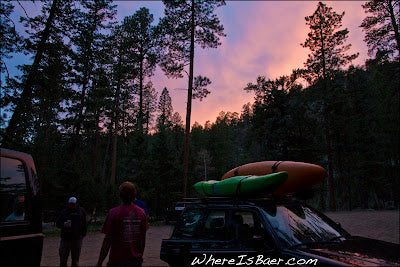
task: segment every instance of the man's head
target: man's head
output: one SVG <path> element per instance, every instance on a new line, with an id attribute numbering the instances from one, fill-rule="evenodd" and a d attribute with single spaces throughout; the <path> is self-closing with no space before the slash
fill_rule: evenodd
<path id="1" fill-rule="evenodd" d="M 77 205 L 77 199 L 74 197 L 70 197 L 68 201 L 68 207 L 71 209 L 76 209 Z"/>
<path id="2" fill-rule="evenodd" d="M 135 200 L 137 194 L 135 186 L 130 182 L 125 182 L 121 184 L 119 188 L 120 197 L 123 203 L 125 204 L 129 204 Z"/>

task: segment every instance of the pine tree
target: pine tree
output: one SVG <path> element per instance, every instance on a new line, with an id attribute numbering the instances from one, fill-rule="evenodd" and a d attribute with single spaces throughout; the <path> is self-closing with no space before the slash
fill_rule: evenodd
<path id="1" fill-rule="evenodd" d="M 91 90 L 96 90 L 95 86 L 94 76 L 97 69 L 102 67 L 104 63 L 103 59 L 107 58 L 105 46 L 105 41 L 106 37 L 104 32 L 108 30 L 113 26 L 113 22 L 116 12 L 111 0 L 103 0 L 99 1 L 83 1 L 81 9 L 76 12 L 78 27 L 72 38 L 72 43 L 76 50 L 73 56 L 74 62 L 74 81 L 77 86 L 77 90 L 73 99 L 73 107 L 69 110 L 73 113 L 74 119 L 73 132 L 77 135 L 79 135 L 83 123 L 85 123 L 85 111 L 87 107 L 88 96 Z"/>
<path id="2" fill-rule="evenodd" d="M 158 95 L 154 87 L 153 86 L 152 82 L 148 82 L 145 86 L 144 88 L 143 97 L 143 122 L 146 126 L 146 132 L 148 132 L 153 121 L 153 114 L 156 112 L 157 108 L 157 102 L 156 100 Z"/>
<path id="3" fill-rule="evenodd" d="M 28 69 L 21 88 L 22 92 L 19 97 L 14 103 L 15 107 L 12 115 L 3 137 L 3 146 L 9 146 L 12 144 L 19 144 L 23 143 L 24 127 L 25 122 L 30 120 L 26 118 L 29 117 L 33 111 L 32 103 L 34 95 L 34 87 L 39 75 L 38 74 L 42 60 L 46 51 L 46 45 L 52 35 L 60 34 L 60 27 L 56 28 L 55 24 L 58 23 L 58 26 L 70 26 L 65 18 L 68 17 L 72 10 L 71 3 L 68 1 L 62 3 L 58 0 L 54 0 L 50 5 L 45 4 L 42 10 L 43 15 L 33 19 L 24 19 L 32 26 L 34 33 L 30 34 L 32 38 L 27 39 L 27 49 L 32 51 L 35 54 L 33 63 Z M 33 43 L 31 39 L 35 41 Z"/>
<path id="4" fill-rule="evenodd" d="M 122 27 L 126 41 L 127 48 L 134 58 L 135 68 L 138 69 L 138 80 L 139 102 L 138 125 L 140 130 L 142 130 L 145 115 L 144 110 L 144 81 L 145 77 L 151 77 L 160 58 L 160 35 L 157 27 L 151 25 L 154 19 L 152 14 L 150 14 L 147 8 L 141 7 L 134 15 L 125 17 L 123 22 Z"/>
<path id="5" fill-rule="evenodd" d="M 349 32 L 347 29 L 337 30 L 342 27 L 342 19 L 345 13 L 338 14 L 321 2 L 320 1 L 314 14 L 305 18 L 306 24 L 311 28 L 305 43 L 301 45 L 310 49 L 311 51 L 305 64 L 306 69 L 305 74 L 308 81 L 313 84 L 321 81 L 324 92 L 323 116 L 325 121 L 325 133 L 327 149 L 330 196 L 330 209 L 335 210 L 335 206 L 333 176 L 330 125 L 329 118 L 330 108 L 328 95 L 329 93 L 329 81 L 333 79 L 336 71 L 341 67 L 346 65 L 356 58 L 359 54 L 348 55 L 346 52 L 350 49 L 351 45 L 344 45 Z"/>
<path id="6" fill-rule="evenodd" d="M 9 77 L 8 69 L 4 60 L 11 58 L 12 54 L 20 51 L 22 38 L 16 30 L 15 22 L 11 19 L 11 15 L 14 9 L 13 3 L 8 0 L 0 2 L 0 7 L 1 22 L 0 27 L 1 31 L 0 42 L 1 46 L 0 47 L 0 61 L 1 59 L 0 73 L 2 74 L 7 71 L 7 76 Z M 0 82 L 3 83 L 3 81 Z"/>
<path id="7" fill-rule="evenodd" d="M 311 51 L 305 64 L 307 77 L 310 83 L 314 83 L 318 80 L 332 79 L 335 72 L 341 67 L 346 65 L 359 56 L 356 54 L 348 55 L 347 53 L 351 46 L 351 44 L 344 45 L 349 33 L 348 29 L 339 30 L 342 26 L 342 19 L 345 13 L 339 14 L 333 11 L 331 7 L 328 7 L 320 1 L 314 14 L 305 18 L 306 22 L 310 29 L 305 43 L 301 44 L 304 48 L 309 48 Z"/>
<path id="8" fill-rule="evenodd" d="M 362 5 L 366 13 L 369 13 L 373 16 L 367 16 L 363 21 L 361 25 L 366 34 L 364 41 L 369 45 L 369 53 L 371 56 L 375 55 L 381 57 L 386 57 L 392 55 L 396 55 L 396 50 L 398 58 L 400 55 L 400 35 L 399 31 L 400 23 L 400 1 L 396 0 L 371 0 Z"/>
<path id="9" fill-rule="evenodd" d="M 252 129 L 255 133 L 257 139 L 261 145 L 263 157 L 273 160 L 274 158 L 289 160 L 295 160 L 300 156 L 296 153 L 303 142 L 304 137 L 300 134 L 303 120 L 300 114 L 304 114 L 304 105 L 299 105 L 299 93 L 303 87 L 297 81 L 298 75 L 294 73 L 290 76 L 282 76 L 274 80 L 267 79 L 263 76 L 259 76 L 256 84 L 249 83 L 244 90 L 254 92 L 256 96 L 254 106 L 254 111 L 252 117 L 253 126 Z"/>
<path id="10" fill-rule="evenodd" d="M 162 92 L 160 97 L 158 106 L 159 116 L 157 120 L 157 127 L 159 130 L 167 128 L 172 125 L 171 124 L 173 111 L 171 98 L 167 89 L 168 88 L 164 88 Z"/>
<path id="11" fill-rule="evenodd" d="M 188 74 L 188 88 L 187 107 L 185 137 L 184 163 L 183 178 L 183 195 L 186 196 L 189 152 L 189 147 L 190 123 L 193 93 L 194 71 L 194 58 L 195 44 L 199 45 L 203 48 L 216 48 L 221 44 L 219 38 L 226 35 L 223 32 L 223 28 L 217 16 L 214 12 L 216 8 L 225 4 L 224 0 L 209 0 L 205 1 L 193 0 L 164 0 L 165 7 L 165 17 L 161 19 L 160 26 L 163 31 L 164 48 L 166 46 L 166 52 L 161 63 L 162 69 L 166 72 L 167 76 L 175 78 L 182 78 L 185 71 Z M 189 71 L 185 69 L 189 64 Z"/>
<path id="12" fill-rule="evenodd" d="M 14 100 L 13 92 L 15 89 L 15 80 L 11 78 L 6 64 L 5 60 L 12 58 L 13 53 L 20 52 L 22 44 L 22 38 L 16 30 L 16 26 L 14 21 L 12 20 L 11 15 L 14 9 L 14 5 L 10 0 L 0 2 L 0 13 L 1 17 L 0 32 L 1 32 L 0 39 L 0 72 L 1 76 L 0 87 L 0 107 L 2 110 L 2 116 L 0 116 L 0 125 L 1 131 L 5 128 L 5 124 L 7 117 L 7 111 L 11 108 L 11 105 Z M 6 77 L 5 75 L 3 79 L 3 73 L 6 73 Z M 2 136 L 5 133 L 1 133 Z"/>

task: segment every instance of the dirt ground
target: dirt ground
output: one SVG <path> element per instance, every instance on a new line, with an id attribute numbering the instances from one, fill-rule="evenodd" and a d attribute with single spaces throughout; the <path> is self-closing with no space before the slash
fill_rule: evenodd
<path id="1" fill-rule="evenodd" d="M 341 223 L 343 228 L 353 235 L 358 235 L 382 240 L 397 243 L 399 244 L 399 211 L 354 211 L 352 212 L 330 212 L 325 214 L 336 222 Z M 143 266 L 169 266 L 159 259 L 161 240 L 169 237 L 172 232 L 172 226 L 155 226 L 150 228 L 147 234 Z M 104 235 L 100 233 L 93 233 L 84 238 L 80 260 L 80 266 L 93 266 L 96 264 Z M 41 266 L 55 266 L 59 265 L 58 249 L 60 240 L 59 237 L 45 237 L 44 243 Z M 108 259 L 102 264 L 105 266 Z M 69 265 L 71 263 L 69 258 Z"/>

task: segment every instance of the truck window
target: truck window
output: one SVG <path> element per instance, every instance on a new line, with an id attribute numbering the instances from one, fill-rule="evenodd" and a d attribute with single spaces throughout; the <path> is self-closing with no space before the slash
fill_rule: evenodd
<path id="1" fill-rule="evenodd" d="M 11 158 L 5 157 L 1 157 L 0 180 L 0 223 L 12 221 L 20 221 L 25 220 L 25 212 L 26 204 L 25 200 L 26 192 L 26 180 L 25 169 L 23 163 L 19 160 Z"/>

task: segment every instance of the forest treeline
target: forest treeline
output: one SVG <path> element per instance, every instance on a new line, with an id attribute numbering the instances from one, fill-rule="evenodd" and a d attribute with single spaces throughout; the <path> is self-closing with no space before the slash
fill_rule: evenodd
<path id="1" fill-rule="evenodd" d="M 254 103 L 244 103 L 241 113 L 221 111 L 215 121 L 190 126 L 190 104 L 185 124 L 180 114 L 174 112 L 168 88 L 164 88 L 159 96 L 151 81 L 156 67 L 160 67 L 169 78 L 188 78 L 188 99 L 204 99 L 209 93 L 210 79 L 203 75 L 194 76 L 192 50 L 195 45 L 202 48 L 217 48 L 225 35 L 223 27 L 214 12 L 224 1 L 164 0 L 165 15 L 156 26 L 151 11 L 143 7 L 120 22 L 116 22 L 116 7 L 111 0 L 89 1 L 44 1 L 42 13 L 35 17 L 20 17 L 26 33 L 18 32 L 11 16 L 18 2 L 2 1 L 1 72 L 2 146 L 32 154 L 41 180 L 44 209 L 58 211 L 73 194 L 87 210 L 104 210 L 118 202 L 117 186 L 126 179 L 137 184 L 140 199 L 146 203 L 152 216 L 160 219 L 166 207 L 184 196 L 195 196 L 192 186 L 195 182 L 206 179 L 219 179 L 228 170 L 246 163 L 267 160 L 284 160 L 308 162 L 323 166 L 328 170 L 329 178 L 316 188 L 312 203 L 322 209 L 382 208 L 399 205 L 399 91 L 400 85 L 399 52 L 399 1 L 368 1 L 363 6 L 367 15 L 361 23 L 371 58 L 362 66 L 350 65 L 359 54 L 348 54 L 350 45 L 345 44 L 348 34 L 341 23 L 344 13 L 338 14 L 320 1 L 315 12 L 305 19 L 310 31 L 302 46 L 311 52 L 304 68 L 273 80 L 260 74 L 256 81 L 250 81 L 244 90 L 255 95 Z M 9 73 L 5 59 L 22 52 L 33 58 L 32 64 L 17 66 L 22 74 L 16 77 Z M 187 152 L 187 166 L 185 171 L 184 156 Z"/>

